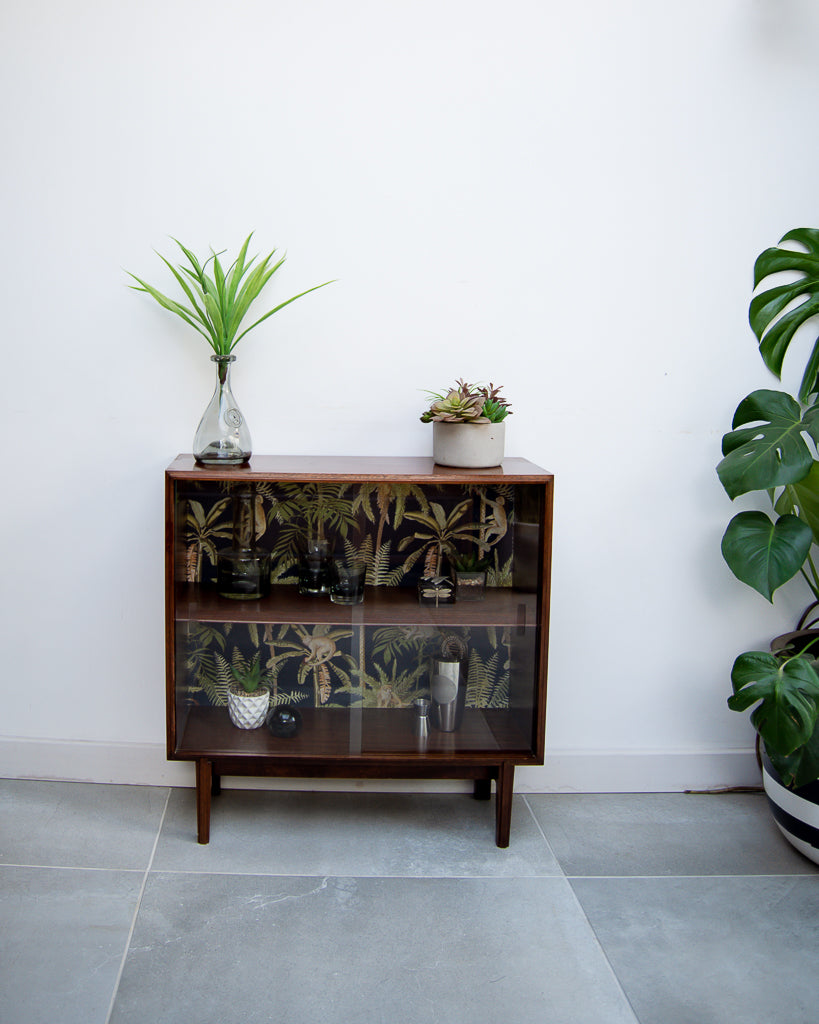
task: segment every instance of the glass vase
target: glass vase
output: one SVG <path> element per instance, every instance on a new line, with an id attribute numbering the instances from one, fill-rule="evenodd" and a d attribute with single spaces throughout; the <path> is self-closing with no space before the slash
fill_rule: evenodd
<path id="1" fill-rule="evenodd" d="M 252 487 L 238 491 L 233 497 L 233 547 L 219 552 L 217 556 L 217 591 L 223 597 L 240 600 L 251 600 L 265 598 L 270 592 L 271 560 L 269 553 L 259 548 L 256 543 L 256 490 Z"/>
<path id="2" fill-rule="evenodd" d="M 199 462 L 208 465 L 237 465 L 246 462 L 251 457 L 252 447 L 250 432 L 231 390 L 230 381 L 230 364 L 236 360 L 234 355 L 213 355 L 210 360 L 216 363 L 217 377 L 215 390 L 198 426 L 193 443 L 194 458 Z"/>

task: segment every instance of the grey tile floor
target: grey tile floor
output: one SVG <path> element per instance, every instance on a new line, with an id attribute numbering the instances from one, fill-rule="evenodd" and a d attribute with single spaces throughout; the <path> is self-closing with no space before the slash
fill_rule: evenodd
<path id="1" fill-rule="evenodd" d="M 5 1024 L 178 1024 L 359 1024 L 756 1024 L 773 1020 L 811 1024 L 817 1019 L 816 957 L 819 952 L 819 869 L 790 848 L 774 827 L 761 794 L 516 795 L 510 849 L 494 847 L 492 806 L 459 794 L 344 794 L 226 790 L 214 803 L 211 844 L 197 845 L 192 790 L 0 780 L 0 1020 Z"/>

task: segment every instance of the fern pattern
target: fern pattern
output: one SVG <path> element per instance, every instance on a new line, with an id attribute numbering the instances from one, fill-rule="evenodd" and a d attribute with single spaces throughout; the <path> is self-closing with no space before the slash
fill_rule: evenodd
<path id="1" fill-rule="evenodd" d="M 489 557 L 493 569 L 492 586 L 511 586 L 512 528 L 514 521 L 514 488 L 509 485 L 468 486 L 445 484 L 423 488 L 400 482 L 374 484 L 264 483 L 256 485 L 254 504 L 254 527 L 258 545 L 271 553 L 271 578 L 274 583 L 296 584 L 300 540 L 310 532 L 329 539 L 337 549 L 356 554 L 367 566 L 367 584 L 377 586 L 416 586 L 421 574 L 440 567 L 440 560 L 473 553 Z M 228 546 L 233 533 L 232 506 L 225 483 L 191 482 L 184 504 L 185 534 L 185 575 L 189 582 L 214 583 L 218 550 Z"/>
<path id="2" fill-rule="evenodd" d="M 265 625 L 227 623 L 218 627 L 199 623 L 187 634 L 186 666 L 188 675 L 187 699 L 189 703 L 222 706 L 227 703 L 227 690 L 234 678 L 232 669 L 242 670 L 260 654 L 265 683 L 271 690 L 271 704 L 291 704 L 312 707 L 408 707 L 416 697 L 429 697 L 431 661 L 446 647 L 468 650 L 467 708 L 505 708 L 509 699 L 511 651 L 510 632 L 489 627 L 461 627 L 443 632 L 433 626 L 361 626 L 354 630 L 328 626 Z"/>
<path id="3" fill-rule="evenodd" d="M 306 484 L 260 482 L 255 488 L 253 523 L 258 545 L 271 553 L 271 579 L 274 584 L 297 584 L 299 540 L 310 530 L 331 539 L 336 549 L 364 560 L 368 586 L 416 588 L 422 575 L 442 569 L 453 557 L 475 554 L 489 560 L 488 585 L 496 588 L 513 586 L 515 504 L 516 488 L 505 484 L 468 485 L 445 483 L 420 487 L 402 482 Z M 233 671 L 259 655 L 273 704 L 325 707 L 406 707 L 418 696 L 428 696 L 430 660 L 440 648 L 442 633 L 434 626 L 409 625 L 340 627 L 225 622 L 189 624 L 180 640 L 185 667 L 186 699 L 193 704 L 225 705 Z M 184 574 L 187 580 L 208 586 L 215 582 L 217 551 L 230 543 L 232 532 L 231 484 L 192 481 L 182 498 L 184 522 Z M 467 706 L 479 708 L 508 708 L 510 696 L 511 639 L 509 631 L 487 626 L 456 630 L 469 650 Z"/>

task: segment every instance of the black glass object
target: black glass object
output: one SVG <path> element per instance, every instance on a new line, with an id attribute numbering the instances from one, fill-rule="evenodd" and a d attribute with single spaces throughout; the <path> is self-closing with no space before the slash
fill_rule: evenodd
<path id="1" fill-rule="evenodd" d="M 267 720 L 268 727 L 273 736 L 280 738 L 289 738 L 296 735 L 300 731 L 302 723 L 302 718 L 300 713 L 296 708 L 285 705 L 281 705 L 274 708 L 268 715 Z"/>
<path id="2" fill-rule="evenodd" d="M 270 555 L 256 545 L 256 523 L 257 515 L 255 487 L 240 489 L 233 497 L 233 543 L 231 548 L 219 552 L 217 556 L 217 590 L 221 596 L 233 599 L 250 600 L 266 597 L 270 592 L 270 580 L 271 564 Z M 262 517 L 262 532 L 264 526 Z"/>

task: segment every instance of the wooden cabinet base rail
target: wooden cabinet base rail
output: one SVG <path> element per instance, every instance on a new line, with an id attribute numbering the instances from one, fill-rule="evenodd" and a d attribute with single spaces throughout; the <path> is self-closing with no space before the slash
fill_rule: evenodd
<path id="1" fill-rule="evenodd" d="M 358 778 L 362 777 L 424 779 L 462 778 L 474 780 L 473 796 L 481 801 L 491 799 L 491 781 L 496 782 L 495 827 L 496 845 L 501 848 L 509 847 L 514 778 L 514 764 L 505 761 L 492 765 L 413 766 L 397 765 L 381 762 L 376 771 L 363 769 L 356 771 L 354 765 L 318 762 L 311 766 L 303 765 L 296 770 L 290 765 L 283 765 L 267 761 L 251 765 L 244 760 L 200 758 L 196 760 L 196 789 L 198 842 L 204 845 L 210 841 L 211 796 L 221 794 L 221 776 L 251 776 L 317 778 Z"/>

